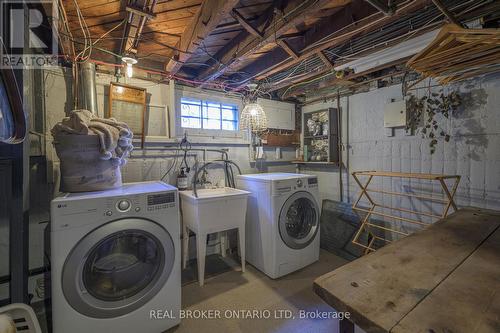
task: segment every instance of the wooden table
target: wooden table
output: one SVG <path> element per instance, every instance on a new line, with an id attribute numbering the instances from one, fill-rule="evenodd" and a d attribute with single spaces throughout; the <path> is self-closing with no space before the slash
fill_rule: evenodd
<path id="1" fill-rule="evenodd" d="M 410 333 L 471 332 L 500 333 L 500 212 L 473 208 L 464 208 L 437 222 L 428 228 L 384 247 L 318 278 L 314 283 L 314 289 L 317 294 L 337 311 L 350 312 L 350 320 L 367 332 L 405 332 Z"/>

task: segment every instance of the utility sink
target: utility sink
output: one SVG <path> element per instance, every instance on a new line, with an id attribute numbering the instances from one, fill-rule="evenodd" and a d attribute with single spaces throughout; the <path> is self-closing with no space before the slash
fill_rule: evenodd
<path id="1" fill-rule="evenodd" d="M 218 232 L 244 226 L 247 206 L 247 199 L 250 192 L 233 188 L 225 187 L 224 188 L 206 189 L 201 189 L 197 190 L 197 198 L 191 190 L 185 191 L 180 191 L 182 215 L 184 225 L 194 231 L 199 230 L 203 233 L 209 233 Z"/>
<path id="2" fill-rule="evenodd" d="M 238 229 L 239 250 L 242 268 L 242 272 L 245 272 L 245 224 L 247 205 L 247 199 L 250 193 L 247 191 L 225 187 L 226 188 L 204 189 L 197 190 L 197 196 L 191 191 L 180 191 L 181 205 L 181 212 L 183 224 L 183 266 L 185 269 L 188 258 L 189 229 L 196 234 L 197 250 L 198 280 L 201 287 L 204 283 L 204 276 L 207 234 L 223 232 L 232 229 Z M 225 236 L 220 238 L 221 251 L 221 255 L 225 257 Z"/>

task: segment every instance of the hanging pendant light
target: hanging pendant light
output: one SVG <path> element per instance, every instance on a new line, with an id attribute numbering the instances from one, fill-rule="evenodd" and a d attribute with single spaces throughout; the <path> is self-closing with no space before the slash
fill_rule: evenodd
<path id="1" fill-rule="evenodd" d="M 253 102 L 245 105 L 245 106 L 241 113 L 240 120 L 240 129 L 251 129 L 252 132 L 261 132 L 267 130 L 267 118 L 265 113 L 262 107 L 257 103 Z"/>
<path id="2" fill-rule="evenodd" d="M 128 78 L 132 78 L 133 76 L 133 65 L 137 64 L 138 61 L 134 58 L 130 56 L 126 56 L 122 57 L 122 63 L 123 61 L 126 65 L 126 73 Z"/>

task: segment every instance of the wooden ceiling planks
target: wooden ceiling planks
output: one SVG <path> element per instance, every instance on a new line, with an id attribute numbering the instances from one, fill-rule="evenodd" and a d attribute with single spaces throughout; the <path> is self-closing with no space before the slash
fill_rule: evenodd
<path id="1" fill-rule="evenodd" d="M 192 20 L 201 4 L 202 0 L 175 0 L 163 1 L 159 0 L 152 11 L 156 15 L 155 19 L 146 21 L 140 40 L 137 56 L 139 58 L 146 56 L 151 53 L 155 52 L 165 57 L 162 61 L 166 61 L 173 53 L 172 49 L 178 42 L 180 37 Z M 127 18 L 126 1 L 114 0 L 76 0 L 89 28 L 93 41 Z M 77 52 L 82 49 L 83 36 L 73 0 L 61 0 L 67 13 L 68 25 L 74 37 L 78 41 L 75 45 Z M 123 28 L 121 27 L 96 44 L 96 46 L 114 52 L 119 52 L 120 41 L 123 37 Z M 94 49 L 92 57 L 102 61 L 118 61 L 114 57 Z M 160 63 L 157 67 L 162 67 Z"/>
<path id="2" fill-rule="evenodd" d="M 293 66 L 323 50 L 328 48 L 345 42 L 357 35 L 373 31 L 402 17 L 407 14 L 420 9 L 429 4 L 431 0 L 416 0 L 400 6 L 393 16 L 386 16 L 381 13 L 377 13 L 364 18 L 355 24 L 351 25 L 348 29 L 343 29 L 339 34 L 337 31 L 348 22 L 340 23 L 340 27 L 335 27 L 334 34 L 329 37 L 327 41 L 311 48 L 307 48 L 302 52 L 300 57 L 291 61 L 287 61 L 275 67 L 263 72 L 261 72 L 257 75 L 257 79 L 264 79 L 270 75 L 286 69 Z M 314 40 L 313 38 L 309 44 L 313 44 Z"/>
<path id="3" fill-rule="evenodd" d="M 250 80 L 265 80 L 269 75 L 274 83 L 273 90 L 288 87 L 293 84 L 318 78 L 332 71 L 331 59 L 320 52 L 326 49 L 347 44 L 354 38 L 377 30 L 396 20 L 407 17 L 407 13 L 423 10 L 433 5 L 431 0 L 394 0 L 399 9 L 393 16 L 386 16 L 362 0 L 218 0 L 158 0 L 153 11 L 156 17 L 147 21 L 140 37 L 137 52 L 138 60 L 147 59 L 148 63 L 158 62 L 156 68 L 171 71 L 194 79 L 208 81 L 220 78 L 241 86 Z M 88 25 L 94 40 L 108 31 L 127 17 L 126 1 L 112 0 L 77 0 Z M 62 0 L 68 16 L 68 25 L 75 39 L 81 42 L 76 45 L 77 51 L 82 49 L 82 34 L 73 0 Z M 118 53 L 123 30 L 119 28 L 97 43 L 96 46 Z M 308 70 L 295 76 L 286 76 L 287 70 L 304 62 Z M 95 49 L 92 58 L 120 61 L 114 57 Z"/>
<path id="4" fill-rule="evenodd" d="M 238 0 L 205 0 L 201 5 L 194 18 L 182 35 L 176 47 L 179 52 L 174 55 L 175 59 L 171 59 L 166 66 L 166 70 L 172 74 L 176 74 L 178 70 L 182 67 L 182 64 L 188 60 L 193 52 L 197 49 L 199 45 L 220 23 L 232 10 L 238 2 Z"/>
<path id="5" fill-rule="evenodd" d="M 200 79 L 208 81 L 216 79 L 227 72 L 237 70 L 245 66 L 249 61 L 249 57 L 268 44 L 273 43 L 275 47 L 275 38 L 285 33 L 305 19 L 306 15 L 313 15 L 328 4 L 333 2 L 340 6 L 350 2 L 349 0 L 306 0 L 302 1 L 292 0 L 287 2 L 285 8 L 282 9 L 282 15 L 274 15 L 268 25 L 273 28 L 266 31 L 261 39 L 247 32 L 239 38 L 236 38 L 226 45 L 215 57 L 222 66 L 215 66 L 203 70 L 200 74 Z M 267 11 L 274 11 L 271 7 Z M 259 25 L 264 25 L 266 20 Z"/>

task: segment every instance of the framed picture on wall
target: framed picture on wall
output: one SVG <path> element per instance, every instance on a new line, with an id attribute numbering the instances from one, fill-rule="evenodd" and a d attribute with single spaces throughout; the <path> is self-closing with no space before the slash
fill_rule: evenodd
<path id="1" fill-rule="evenodd" d="M 170 137 L 169 122 L 169 118 L 168 107 L 165 105 L 161 105 L 149 104 L 146 106 L 145 129 L 145 141 L 164 141 Z"/>
<path id="2" fill-rule="evenodd" d="M 141 147 L 144 147 L 145 129 L 146 97 L 146 89 L 123 84 L 112 82 L 110 83 L 109 106 L 109 116 L 127 124 L 134 134 L 134 137 L 141 137 Z"/>

